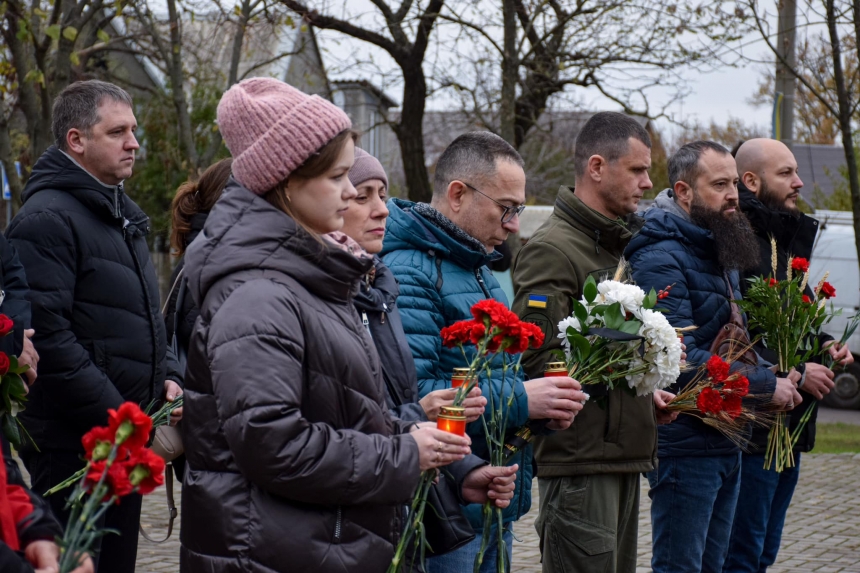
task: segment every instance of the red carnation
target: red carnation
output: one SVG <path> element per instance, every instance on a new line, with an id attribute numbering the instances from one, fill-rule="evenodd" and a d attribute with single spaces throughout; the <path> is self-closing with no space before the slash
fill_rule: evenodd
<path id="1" fill-rule="evenodd" d="M 808 272 L 809 268 L 809 261 L 804 258 L 796 257 L 791 259 L 791 268 L 796 271 L 803 273 Z"/>
<path id="2" fill-rule="evenodd" d="M 717 355 L 712 355 L 706 364 L 707 369 L 710 376 L 715 382 L 724 382 L 729 375 L 730 365 Z"/>
<path id="3" fill-rule="evenodd" d="M 704 414 L 718 414 L 723 408 L 723 400 L 718 391 L 714 390 L 713 388 L 707 387 L 701 391 L 697 398 L 697 409 Z"/>
<path id="4" fill-rule="evenodd" d="M 469 341 L 477 346 L 483 339 L 486 335 L 486 328 L 483 324 L 473 321 L 469 321 L 471 324 L 469 331 Z"/>
<path id="5" fill-rule="evenodd" d="M 124 462 L 130 483 L 136 490 L 140 494 L 145 495 L 152 492 L 156 488 L 164 483 L 164 477 L 165 461 L 151 450 L 146 448 L 135 451 L 126 463 Z"/>
<path id="6" fill-rule="evenodd" d="M 739 417 L 742 412 L 742 401 L 740 396 L 736 395 L 728 395 L 724 401 L 724 410 L 729 416 L 733 420 Z"/>
<path id="7" fill-rule="evenodd" d="M 836 293 L 835 287 L 830 283 L 825 281 L 822 285 L 821 290 L 820 288 L 820 293 L 825 299 L 829 299 L 835 297 Z"/>
<path id="8" fill-rule="evenodd" d="M 441 334 L 443 345 L 449 348 L 472 342 L 471 337 L 472 329 L 477 323 L 471 320 L 462 320 L 442 329 Z"/>
<path id="9" fill-rule="evenodd" d="M 82 437 L 82 441 L 85 451 L 85 457 L 91 461 L 100 461 L 107 458 L 112 447 L 112 441 L 114 435 L 108 427 L 95 427 Z"/>
<path id="10" fill-rule="evenodd" d="M 777 286 L 778 285 L 778 281 L 774 278 L 770 278 L 769 280 L 768 278 L 768 286 L 773 288 Z"/>
<path id="11" fill-rule="evenodd" d="M 121 444 L 132 451 L 145 446 L 149 439 L 149 434 L 152 427 L 152 419 L 142 411 L 136 403 L 126 402 L 117 410 L 108 409 L 109 421 L 109 428 L 116 444 Z"/>
<path id="12" fill-rule="evenodd" d="M 0 376 L 4 376 L 8 373 L 10 366 L 10 361 L 8 355 L 4 352 L 0 351 Z"/>
<path id="13" fill-rule="evenodd" d="M 14 323 L 8 316 L 4 314 L 0 314 L 0 336 L 5 336 L 11 332 L 14 327 Z"/>
<path id="14" fill-rule="evenodd" d="M 115 496 L 118 498 L 128 495 L 134 491 L 134 487 L 129 480 L 127 469 L 120 462 L 113 462 L 107 470 L 107 476 L 104 483 L 108 486 L 108 491 L 103 500 L 108 500 Z M 96 486 L 101 479 L 106 470 L 106 461 L 103 460 L 91 463 L 87 472 L 85 482 L 90 490 Z"/>
<path id="15" fill-rule="evenodd" d="M 812 301 L 809 296 L 804 294 L 802 297 L 802 302 L 807 304 L 811 304 L 812 302 Z"/>
<path id="16" fill-rule="evenodd" d="M 731 395 L 741 398 L 749 394 L 749 380 L 745 377 L 739 375 L 726 381 L 724 385 L 724 390 Z"/>
<path id="17" fill-rule="evenodd" d="M 492 299 L 484 299 L 475 304 L 471 307 L 471 311 L 476 321 L 504 329 L 518 323 L 519 319 L 516 314 L 509 310 L 504 304 Z"/>

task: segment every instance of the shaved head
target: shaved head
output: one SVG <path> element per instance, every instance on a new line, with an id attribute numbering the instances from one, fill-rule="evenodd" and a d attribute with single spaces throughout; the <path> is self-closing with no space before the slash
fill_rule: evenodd
<path id="1" fill-rule="evenodd" d="M 772 209 L 793 212 L 797 212 L 797 202 L 803 183 L 798 176 L 796 159 L 789 148 L 783 143 L 777 140 L 762 138 L 745 141 L 737 151 L 736 160 L 740 181 L 763 203 Z"/>

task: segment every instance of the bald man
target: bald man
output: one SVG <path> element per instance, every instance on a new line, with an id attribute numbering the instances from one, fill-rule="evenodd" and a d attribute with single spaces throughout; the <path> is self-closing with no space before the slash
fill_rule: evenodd
<path id="1" fill-rule="evenodd" d="M 745 278 L 771 275 L 771 236 L 776 237 L 778 252 L 777 279 L 785 280 L 789 255 L 810 259 L 818 227 L 818 221 L 802 213 L 797 205 L 803 183 L 798 174 L 797 163 L 791 151 L 781 142 L 769 139 L 753 139 L 743 143 L 737 150 L 736 159 L 740 181 L 738 185 L 740 206 L 752 225 L 761 253 L 760 268 L 745 272 Z M 740 493 L 737 505 L 728 555 L 722 573 L 763 572 L 776 560 L 785 518 L 799 475 L 801 453 L 810 451 L 814 445 L 817 408 L 813 412 L 795 447 L 795 467 L 785 469 L 782 473 L 763 469 L 768 430 L 754 428 L 748 453 L 742 456 Z M 833 372 L 819 363 L 820 359 L 801 366 L 802 376 L 798 386 L 804 401 L 789 413 L 790 429 L 794 431 L 804 413 L 833 388 Z M 854 362 L 848 347 L 841 347 L 828 335 L 821 335 L 819 341 L 836 361 L 844 365 Z M 756 349 L 764 358 L 776 363 L 778 358 L 775 353 L 759 345 Z M 750 283 L 741 280 L 742 291 Z M 807 287 L 808 295 L 813 296 L 811 288 Z"/>

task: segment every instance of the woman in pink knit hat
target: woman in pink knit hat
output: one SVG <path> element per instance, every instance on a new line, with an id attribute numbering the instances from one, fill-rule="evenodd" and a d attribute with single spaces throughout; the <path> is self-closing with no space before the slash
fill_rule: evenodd
<path id="1" fill-rule="evenodd" d="M 339 232 L 355 191 L 347 175 L 354 162 L 354 139 L 348 117 L 333 104 L 272 79 L 254 77 L 228 89 L 218 107 L 218 125 L 233 158 L 232 178 L 206 221 L 202 234 L 187 250 L 185 260 L 189 291 L 201 313 L 191 337 L 185 391 L 184 435 L 187 465 L 182 495 L 181 566 L 182 572 L 311 571 L 318 573 L 384 572 L 393 556 L 393 545 L 401 529 L 402 504 L 411 498 L 421 472 L 459 460 L 469 453 L 469 439 L 393 419 L 387 411 L 379 357 L 352 304 L 352 296 L 374 262 L 355 242 Z"/>

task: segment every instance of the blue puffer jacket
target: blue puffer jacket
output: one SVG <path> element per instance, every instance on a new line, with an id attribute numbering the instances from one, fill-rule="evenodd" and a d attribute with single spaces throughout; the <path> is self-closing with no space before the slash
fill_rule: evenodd
<path id="1" fill-rule="evenodd" d="M 711 233 L 687 220 L 672 205 L 668 205 L 675 213 L 659 208 L 669 197 L 661 197 L 656 206 L 647 212 L 645 225 L 625 250 L 625 256 L 630 263 L 634 281 L 647 292 L 652 288 L 659 290 L 673 284 L 670 296 L 660 301 L 658 307 L 665 309 L 668 320 L 675 327 L 697 326 L 696 330 L 687 333 L 684 338 L 687 349 L 687 362 L 692 368 L 681 375 L 670 391 L 676 392 L 687 384 L 696 373 L 695 369 L 711 357 L 709 349 L 719 330 L 729 320 L 731 312 L 726 275 L 718 263 L 716 246 Z M 683 456 L 711 456 L 735 453 L 739 448 L 716 430 L 692 416 L 680 416 L 674 423 L 658 427 L 658 457 Z M 752 395 L 769 396 L 774 393 L 776 382 L 775 375 L 764 367 L 746 367 Z M 734 299 L 740 298 L 737 272 L 728 273 Z M 742 366 L 737 362 L 733 368 Z"/>
<path id="2" fill-rule="evenodd" d="M 449 349 L 442 346 L 440 334 L 441 329 L 457 321 L 471 318 L 470 307 L 482 299 L 492 298 L 508 304 L 506 296 L 486 264 L 498 258 L 498 254 L 486 254 L 482 245 L 428 205 L 393 199 L 388 202 L 389 213 L 382 257 L 401 285 L 397 303 L 417 371 L 419 393 L 422 397 L 432 391 L 450 387 L 451 375 L 455 367 L 466 367 L 468 363 L 459 349 Z M 531 503 L 532 449 L 529 445 L 510 461 L 520 465 L 515 496 L 504 514 L 505 522 L 514 521 L 529 511 Z M 528 421 L 528 403 L 521 375 L 514 379 L 509 371 L 504 385 L 508 396 L 513 383 L 515 396 L 508 424 L 512 432 Z M 476 421 L 469 425 L 473 453 L 483 458 L 488 458 L 482 422 Z M 481 389 L 489 401 L 490 391 L 498 401 L 503 386 L 501 360 L 498 360 L 491 385 L 482 378 Z M 476 532 L 482 529 L 481 507 L 477 505 L 469 505 L 465 511 Z M 470 361 L 475 348 L 467 348 L 467 356 Z"/>

